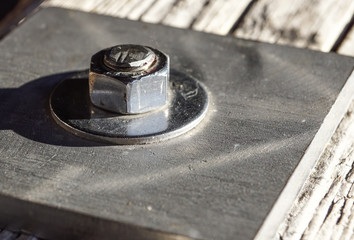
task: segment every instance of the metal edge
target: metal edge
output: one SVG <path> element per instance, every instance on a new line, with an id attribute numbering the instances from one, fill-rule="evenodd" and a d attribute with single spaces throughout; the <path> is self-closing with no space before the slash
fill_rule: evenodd
<path id="1" fill-rule="evenodd" d="M 13 209 L 17 207 L 15 213 L 10 211 L 5 211 L 0 217 L 0 226 L 5 224 L 5 229 L 10 231 L 26 233 L 42 239 L 92 239 L 105 239 L 110 240 L 117 239 L 117 235 L 121 239 L 131 239 L 138 240 L 142 239 L 151 240 L 191 240 L 196 238 L 176 233 L 158 230 L 144 226 L 140 226 L 132 223 L 89 215 L 85 213 L 68 209 L 55 207 L 40 203 L 35 203 L 29 200 L 16 198 L 12 196 L 0 194 L 0 203 L 8 209 Z"/>
<path id="2" fill-rule="evenodd" d="M 347 111 L 351 103 L 354 99 L 354 71 L 353 69 L 345 84 L 324 120 L 318 131 L 301 159 L 299 163 L 280 194 L 264 221 L 261 227 L 258 231 L 254 239 L 257 240 L 274 239 L 281 224 L 286 218 L 293 204 L 309 175 L 325 150 L 325 146 L 330 140 Z"/>

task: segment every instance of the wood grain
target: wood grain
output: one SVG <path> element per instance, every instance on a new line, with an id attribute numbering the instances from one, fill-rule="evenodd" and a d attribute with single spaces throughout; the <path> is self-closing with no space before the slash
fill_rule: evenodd
<path id="1" fill-rule="evenodd" d="M 175 0 L 157 0 L 142 17 L 141 19 L 146 22 L 154 23 L 158 23 L 162 21 L 163 19 L 168 13 L 173 6 L 173 4 L 177 1 Z"/>
<path id="2" fill-rule="evenodd" d="M 273 43 L 277 43 L 290 45 L 298 47 L 306 47 L 327 52 L 329 52 L 344 28 L 351 18 L 354 11 L 354 1 L 350 0 L 297 0 L 293 1 L 273 0 L 260 0 L 253 7 L 243 20 L 243 22 L 235 32 L 235 36 L 248 39 Z"/>
<path id="3" fill-rule="evenodd" d="M 69 219 L 80 219 L 83 225 L 73 227 L 83 228 L 89 224 L 96 224 L 94 230 L 112 234 L 125 227 L 120 223 L 128 224 L 204 239 L 231 239 L 234 235 L 241 239 L 249 239 L 254 236 L 296 165 L 301 158 L 331 107 L 351 70 L 354 60 L 344 57 L 279 46 L 245 41 L 192 31 L 182 31 L 163 26 L 124 20 L 55 8 L 42 10 L 1 43 L 4 54 L 2 81 L 2 97 L 7 99 L 1 109 L 3 115 L 10 114 L 0 125 L 2 145 L 0 153 L 0 163 L 4 168 L 0 173 L 2 179 L 8 179 L 0 182 L 2 192 L 14 197 L 40 203 L 58 209 L 68 209 L 67 215 L 57 215 L 56 222 L 44 222 L 61 232 L 70 225 Z M 159 48 L 167 52 L 174 60 L 173 66 L 176 71 L 186 71 L 203 80 L 212 96 L 208 118 L 192 132 L 172 141 L 140 146 L 97 146 L 71 135 L 58 127 L 44 114 L 48 93 L 62 77 L 49 75 L 60 72 L 87 68 L 87 60 L 93 52 L 119 42 L 153 43 L 155 39 Z M 26 209 L 18 210 L 23 202 L 17 202 L 11 207 L 12 200 L 2 198 L 2 209 L 13 209 L 12 213 L 23 219 Z M 42 210 L 27 216 L 33 225 L 34 217 L 46 221 L 48 211 Z M 112 228 L 106 229 L 103 219 L 112 219 Z M 93 221 L 86 216 L 75 213 L 86 213 L 103 220 Z M 27 77 L 29 72 L 41 77 L 36 82 Z M 26 45 L 15 39 L 26 39 Z M 18 98 L 27 92 L 26 99 Z M 318 146 L 324 148 L 324 142 Z"/>
<path id="4" fill-rule="evenodd" d="M 181 0 L 176 4 L 166 16 L 161 23 L 171 26 L 183 28 L 189 28 L 192 23 L 202 10 L 207 0 L 201 0 L 197 1 L 193 0 Z"/>
<path id="5" fill-rule="evenodd" d="M 351 28 L 351 29 L 344 40 L 340 46 L 338 50 L 338 53 L 345 55 L 352 56 L 354 56 L 354 27 Z"/>
<path id="6" fill-rule="evenodd" d="M 156 0 L 147 0 L 143 1 L 139 1 L 139 3 L 135 5 L 133 9 L 132 8 L 130 12 L 127 16 L 127 18 L 132 20 L 136 20 L 140 19 L 142 15 L 146 12 L 155 1 Z"/>
<path id="7" fill-rule="evenodd" d="M 353 104 L 334 135 L 324 154 L 318 163 L 307 181 L 288 218 L 279 229 L 278 239 L 351 239 L 354 233 L 353 180 L 354 175 L 353 156 Z M 300 47 L 306 47 L 327 52 L 330 51 L 345 26 L 349 22 L 354 10 L 354 2 L 350 0 L 296 0 L 291 2 L 278 0 L 258 0 L 242 19 L 241 23 L 235 31 L 234 36 L 266 42 L 285 44 Z M 142 1 L 128 0 L 117 1 L 113 0 L 82 0 L 78 1 L 64 0 L 49 0 L 42 6 L 57 6 L 110 15 L 131 19 L 163 24 L 219 34 L 227 34 L 242 15 L 250 2 L 245 0 L 240 1 L 214 0 L 208 1 L 204 0 L 200 1 L 182 0 L 177 2 L 172 0 L 146 0 Z M 347 55 L 354 56 L 354 31 L 353 27 L 338 49 L 338 53 Z"/>
<path id="8" fill-rule="evenodd" d="M 231 0 L 212 0 L 203 10 L 192 27 L 195 30 L 208 32 L 222 35 L 226 35 L 231 29 L 235 23 L 240 17 L 244 11 L 251 1 L 249 0 L 229 1 Z"/>
<path id="9" fill-rule="evenodd" d="M 234 36 L 260 41 L 290 45 L 298 47 L 304 47 L 329 52 L 354 14 L 354 2 L 350 0 L 296 0 L 291 2 L 279 0 L 260 0 L 251 5 L 252 0 L 203 0 L 199 1 L 185 0 L 118 0 L 81 0 L 77 1 L 63 0 L 47 0 L 43 6 L 57 6 L 108 15 L 154 23 L 161 23 L 175 27 L 186 28 L 224 35 L 235 29 Z M 352 31 L 339 47 L 338 53 L 354 56 L 354 40 Z M 249 12 L 245 11 L 252 6 Z"/>
<path id="10" fill-rule="evenodd" d="M 286 221 L 282 225 L 279 230 L 277 239 L 347 239 L 353 236 L 354 227 L 352 219 L 354 215 L 353 209 L 354 169 L 354 103 L 352 103 L 345 117 L 337 129 L 326 149 L 322 155 L 302 189 Z"/>

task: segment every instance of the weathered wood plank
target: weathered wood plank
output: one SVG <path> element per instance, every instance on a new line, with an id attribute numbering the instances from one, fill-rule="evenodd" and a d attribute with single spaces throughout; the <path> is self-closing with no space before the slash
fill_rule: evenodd
<path id="1" fill-rule="evenodd" d="M 351 28 L 351 29 L 340 46 L 338 50 L 338 53 L 351 56 L 354 56 L 354 27 Z"/>
<path id="2" fill-rule="evenodd" d="M 61 0 L 51 0 L 43 3 L 44 6 L 55 6 L 60 7 L 74 9 L 89 12 L 93 12 L 93 8 L 94 9 L 98 6 L 105 1 L 99 0 L 98 1 L 92 0 L 79 1 Z"/>
<path id="3" fill-rule="evenodd" d="M 149 7 L 153 4 L 155 0 L 146 0 L 142 1 L 139 1 L 139 4 L 134 7 L 131 11 L 127 17 L 132 20 L 138 20 L 142 15 L 142 14 L 146 12 Z"/>
<path id="4" fill-rule="evenodd" d="M 353 199 L 351 198 L 349 199 L 345 199 L 344 202 L 343 206 L 340 211 L 342 213 L 338 216 L 340 216 L 340 218 L 337 218 L 337 224 L 335 224 L 331 235 L 330 234 L 331 239 L 338 239 L 343 238 L 344 234 L 343 236 L 344 231 L 348 226 L 351 217 L 352 218 L 353 217 L 351 209 L 352 211 L 353 207 Z M 329 226 L 330 230 L 332 227 L 333 226 Z M 354 229 L 354 228 L 352 229 L 353 231 Z"/>
<path id="5" fill-rule="evenodd" d="M 109 15 L 113 16 L 117 16 L 117 13 L 119 13 L 119 11 L 128 1 L 129 0 L 112 1 L 106 0 L 108 1 L 104 1 L 100 2 L 100 4 L 93 6 L 89 11 L 89 12 L 93 12 L 101 14 Z"/>
<path id="6" fill-rule="evenodd" d="M 286 222 L 281 225 L 278 232 L 278 239 L 298 239 L 302 238 L 307 239 L 339 239 L 344 236 L 353 233 L 354 227 L 351 222 L 354 196 L 350 193 L 353 188 L 354 179 L 353 175 L 354 157 L 354 103 L 352 103 L 346 116 L 337 129 L 325 151 L 306 182 L 292 208 Z"/>
<path id="7" fill-rule="evenodd" d="M 197 1 L 193 0 L 180 0 L 170 11 L 167 15 L 162 22 L 163 24 L 182 28 L 189 28 L 193 21 L 198 15 L 202 10 L 204 5 L 207 1 L 208 0 L 201 0 Z"/>
<path id="8" fill-rule="evenodd" d="M 288 44 L 301 47 L 308 47 L 324 51 L 329 51 L 353 12 L 353 1 L 344 0 L 338 1 L 331 0 L 311 1 L 299 0 L 291 2 L 278 0 L 274 1 L 264 1 L 260 0 L 251 10 L 234 34 L 239 37 L 277 43 Z M 319 166 L 313 171 L 319 174 L 309 179 L 305 186 L 308 191 L 303 199 L 298 199 L 294 206 L 300 208 L 291 214 L 296 214 L 297 220 L 289 218 L 285 229 L 279 232 L 284 239 L 291 238 L 295 236 L 303 236 L 310 239 L 318 234 L 326 239 L 329 235 L 334 239 L 352 239 L 354 232 L 354 206 L 352 206 L 353 186 L 343 202 L 339 196 L 344 196 L 343 189 L 348 189 L 348 182 L 341 180 L 333 186 L 333 178 L 326 178 L 325 183 L 318 183 L 316 178 L 323 179 L 324 173 L 329 176 L 339 171 L 341 163 L 328 156 L 321 162 L 331 166 Z M 157 10 L 148 10 L 155 1 L 151 0 L 145 0 L 132 7 L 134 1 L 122 0 L 118 1 L 112 0 L 101 0 L 97 1 L 89 0 L 74 1 L 68 0 L 51 0 L 45 4 L 110 15 L 124 17 L 136 20 L 142 17 L 143 12 L 151 16 L 146 19 L 153 18 L 156 22 L 179 27 L 189 27 L 193 20 L 196 19 L 193 29 L 221 34 L 226 34 L 238 18 L 234 16 L 235 20 L 232 24 L 223 20 L 227 13 L 235 14 L 235 10 L 231 7 L 225 10 L 220 4 L 218 8 L 212 6 L 217 4 L 217 1 L 211 1 L 204 10 L 200 9 L 201 13 L 196 10 L 201 2 L 184 0 L 175 5 L 174 1 L 168 1 L 168 10 L 162 8 L 161 12 Z M 353 28 L 339 48 L 338 53 L 354 56 L 354 31 Z M 333 142 L 333 148 L 329 153 L 336 152 L 335 148 L 340 146 L 338 142 Z M 341 215 L 339 225 L 332 221 Z M 231 6 L 238 1 L 219 1 L 226 2 Z M 338 211 L 343 208 L 342 215 Z M 327 217 L 328 210 L 332 209 Z M 296 233 L 290 233 L 295 229 Z M 333 225 L 329 224 L 330 220 Z M 312 200 L 315 196 L 316 200 Z"/>
<path id="9" fill-rule="evenodd" d="M 138 6 L 141 1 L 142 0 L 127 0 L 124 5 L 120 8 L 116 15 L 119 17 L 124 18 L 126 18 L 132 10 Z"/>
<path id="10" fill-rule="evenodd" d="M 44 7 L 53 6 L 72 9 L 88 12 L 92 12 L 102 14 L 116 16 L 121 12 L 119 10 L 130 0 L 121 0 L 117 1 L 111 0 L 85 0 L 81 1 L 61 0 L 48 0 L 41 5 Z"/>
<path id="11" fill-rule="evenodd" d="M 237 37 L 275 43 L 286 44 L 301 47 L 307 47 L 323 51 L 329 51 L 340 35 L 344 27 L 349 21 L 354 11 L 354 2 L 350 0 L 319 0 L 296 0 L 291 3 L 279 0 L 262 0 L 255 3 L 250 12 L 246 14 L 242 22 L 235 32 Z M 207 0 L 196 1 L 188 0 L 147 0 L 140 1 L 136 0 L 82 0 L 78 1 L 62 0 L 49 0 L 43 6 L 56 6 L 109 15 L 136 20 L 140 19 L 147 22 L 160 23 L 176 27 L 187 28 L 194 22 L 192 28 L 195 30 L 209 32 L 217 34 L 227 34 L 242 15 L 252 0 L 211 0 L 206 6 Z M 342 54 L 354 56 L 354 38 L 351 32 L 337 51 Z"/>
<path id="12" fill-rule="evenodd" d="M 351 209 L 349 211 L 350 215 L 348 224 L 345 227 L 343 233 L 341 237 L 342 240 L 351 240 L 354 235 L 354 205 L 352 205 Z"/>
<path id="13" fill-rule="evenodd" d="M 342 85 L 337 85 L 339 80 L 345 81 L 346 76 L 351 68 L 350 62 L 346 58 L 340 61 L 338 56 L 330 55 L 325 57 L 332 59 L 327 61 L 321 54 L 295 50 L 291 48 L 281 48 L 264 44 L 259 45 L 252 43 L 247 47 L 243 45 L 239 41 L 188 31 L 185 36 L 172 29 L 162 27 L 160 32 L 153 30 L 159 26 L 150 26 L 144 29 L 142 24 L 131 22 L 122 21 L 123 25 L 115 19 L 70 12 L 69 15 L 53 16 L 53 11 L 64 12 L 58 9 L 47 9 L 48 13 L 46 19 L 38 15 L 34 19 L 38 22 L 28 21 L 25 27 L 32 23 L 34 28 L 28 30 L 24 35 L 11 35 L 17 39 L 22 39 L 29 35 L 37 37 L 43 35 L 43 39 L 48 39 L 49 33 L 52 38 L 60 41 L 54 43 L 50 41 L 42 41 L 37 38 L 28 38 L 25 50 L 30 59 L 28 62 L 34 65 L 31 52 L 28 53 L 29 46 L 38 46 L 38 42 L 42 43 L 38 49 L 31 50 L 37 54 L 43 55 L 48 48 L 44 44 L 49 44 L 49 48 L 61 46 L 63 50 L 59 53 L 55 50 L 53 54 L 67 54 L 72 61 L 53 61 L 59 64 L 56 68 L 51 65 L 50 71 L 54 73 L 62 69 L 69 69 L 78 66 L 88 66 L 82 63 L 81 58 L 72 58 L 84 52 L 90 52 L 98 46 L 106 46 L 115 42 L 117 38 L 112 38 L 108 41 L 99 34 L 94 34 L 90 31 L 84 30 L 79 31 L 83 25 L 88 25 L 94 29 L 99 28 L 102 33 L 113 31 L 112 35 L 129 42 L 139 39 L 140 43 L 150 39 L 152 31 L 155 35 L 153 39 L 160 39 L 159 44 L 168 48 L 171 42 L 170 38 L 176 39 L 175 44 L 171 51 L 171 56 L 181 56 L 180 69 L 185 69 L 183 63 L 188 53 L 183 53 L 183 49 L 195 49 L 189 60 L 186 64 L 203 61 L 211 66 L 199 64 L 201 73 L 205 74 L 207 82 L 211 90 L 218 89 L 220 96 L 225 93 L 232 97 L 236 98 L 234 106 L 240 106 L 240 103 L 245 102 L 246 106 L 243 113 L 224 108 L 220 105 L 214 105 L 213 109 L 221 109 L 211 123 L 210 129 L 216 129 L 209 134 L 214 137 L 210 141 L 198 135 L 192 140 L 188 135 L 185 139 L 198 146 L 187 150 L 199 159 L 207 158 L 207 162 L 197 160 L 192 163 L 190 159 L 180 154 L 179 149 L 185 150 L 185 146 L 193 147 L 183 140 L 175 144 L 173 149 L 179 157 L 174 162 L 166 163 L 166 156 L 171 156 L 171 152 L 163 153 L 164 146 L 149 146 L 145 149 L 134 149 L 134 154 L 125 156 L 124 148 L 100 148 L 80 148 L 91 152 L 77 153 L 67 153 L 68 147 L 63 148 L 63 153 L 56 153 L 60 147 L 50 144 L 41 144 L 47 149 L 39 148 L 37 157 L 30 156 L 25 162 L 23 156 L 27 156 L 28 150 L 18 153 L 18 161 L 11 169 L 14 177 L 12 186 L 16 187 L 22 172 L 18 172 L 16 167 L 20 165 L 26 174 L 30 171 L 24 164 L 28 164 L 36 174 L 39 170 L 34 168 L 32 158 L 38 159 L 41 165 L 42 161 L 60 165 L 53 165 L 56 169 L 54 174 L 41 168 L 39 179 L 50 179 L 39 186 L 28 183 L 26 176 L 22 182 L 26 183 L 29 189 L 17 192 L 25 192 L 27 196 L 48 197 L 48 203 L 57 198 L 56 192 L 67 193 L 69 189 L 75 190 L 75 197 L 69 199 L 74 202 L 78 201 L 77 207 L 81 208 L 83 199 L 89 210 L 94 209 L 99 213 L 113 214 L 111 209 L 103 208 L 106 203 L 111 206 L 111 200 L 116 201 L 120 195 L 126 196 L 124 192 L 116 192 L 102 204 L 101 200 L 104 192 L 112 195 L 111 189 L 119 189 L 123 187 L 132 190 L 131 183 L 139 189 L 146 179 L 153 179 L 152 183 L 159 187 L 153 187 L 153 191 L 161 190 L 159 181 L 166 182 L 166 178 L 171 180 L 164 188 L 169 194 L 158 204 L 156 195 L 148 190 L 141 197 L 141 205 L 137 206 L 134 192 L 118 202 L 114 210 L 119 216 L 128 211 L 134 211 L 129 215 L 140 221 L 141 217 L 145 215 L 140 206 L 147 210 L 152 208 L 157 220 L 164 224 L 165 213 L 177 210 L 175 216 L 190 214 L 189 219 L 199 225 L 194 229 L 209 231 L 204 236 L 221 235 L 208 225 L 201 222 L 208 217 L 212 217 L 211 221 L 223 227 L 228 231 L 233 231 L 230 235 L 235 236 L 234 232 L 236 227 L 242 230 L 253 231 L 251 221 L 262 221 L 262 213 L 266 214 L 268 210 L 263 210 L 266 204 L 270 207 L 273 203 L 270 194 L 258 194 L 264 191 L 275 191 L 278 181 L 287 181 L 288 175 L 279 175 L 284 173 L 284 169 L 290 174 L 295 164 L 293 157 L 300 158 L 307 147 L 309 139 L 315 132 L 315 127 L 319 126 L 322 120 L 314 120 L 316 110 L 330 107 L 336 96 L 334 91 L 339 91 Z M 178 186 L 193 186 L 179 196 L 188 196 L 180 200 L 171 197 L 171 184 L 175 184 L 174 178 L 179 180 Z M 236 53 L 246 50 L 243 55 L 252 62 L 254 57 L 265 56 L 269 53 L 274 53 L 273 58 L 261 57 L 256 67 L 249 66 L 240 55 L 233 54 L 229 49 L 233 49 Z M 142 169 L 134 175 L 126 172 L 132 168 L 129 158 L 142 160 L 138 167 Z M 183 209 L 175 208 L 171 199 L 180 205 L 187 198 L 197 200 Z M 111 160 L 107 161 L 113 169 L 96 159 L 104 152 L 109 152 Z M 231 82 L 230 77 L 238 75 L 242 76 L 237 85 L 228 85 L 220 87 L 221 82 Z M 149 154 L 146 160 L 144 155 L 136 155 L 140 150 L 143 154 L 148 147 L 155 154 Z M 167 165 L 172 170 L 160 179 L 160 173 L 164 171 L 163 164 Z M 219 46 L 216 52 L 221 52 L 209 58 L 209 50 L 215 46 Z M 223 189 L 215 188 L 210 191 L 205 191 L 204 186 L 211 186 L 219 184 Z M 26 135 L 20 138 L 35 146 L 37 138 L 27 140 Z M 350 69 L 340 70 L 336 75 L 331 71 L 333 64 L 337 72 L 342 65 Z M 254 84 L 249 82 L 249 79 L 254 79 L 256 84 L 260 83 L 264 89 L 254 88 Z M 3 49 L 16 49 L 16 54 L 20 54 L 17 45 L 10 45 Z M 72 186 L 77 186 L 84 181 L 82 193 Z M 204 209 L 210 209 L 215 206 L 219 206 L 215 211 L 208 213 L 203 212 Z M 39 29 L 38 27 L 43 22 L 47 22 L 47 30 Z M 75 156 L 80 156 L 83 160 L 72 166 L 72 159 L 79 161 Z M 271 102 L 260 101 L 262 96 L 270 96 Z M 211 193 L 215 193 L 215 203 L 209 201 Z M 235 68 L 223 69 L 230 61 Z M 117 156 L 121 156 L 124 162 L 117 165 Z M 231 178 L 220 181 L 219 176 L 225 177 L 227 173 Z M 164 209 L 157 209 L 161 204 L 170 204 Z M 295 144 L 299 144 L 303 150 L 294 150 Z M 43 74 L 47 74 L 48 68 L 40 64 L 43 69 Z M 4 78 L 13 84 L 12 75 Z M 184 225 L 186 218 L 183 217 L 177 221 Z M 304 102 L 302 91 L 310 98 Z M 237 88 L 241 96 L 235 95 L 233 88 Z M 252 163 L 252 171 L 247 171 L 248 163 Z M 285 56 L 293 56 L 293 54 L 298 57 L 297 61 Z M 221 206 L 221 192 L 225 192 L 224 199 Z M 86 182 L 88 178 L 93 181 L 94 187 Z M 256 191 L 245 191 L 251 187 L 256 186 Z M 20 44 L 7 38 L 9 44 Z M 305 65 L 303 60 L 310 60 L 317 59 Z M 323 72 L 327 73 L 328 79 L 322 79 Z M 258 203 L 258 198 L 253 196 L 261 196 L 262 205 Z M 130 207 L 125 204 L 130 201 L 135 202 Z M 112 184 L 109 189 L 105 189 L 107 182 Z M 307 104 L 312 98 L 315 103 L 314 105 Z M 97 181 L 103 171 L 104 179 Z M 253 44 L 256 48 L 258 54 L 254 55 Z M 217 130 L 216 126 L 224 127 L 222 131 Z M 101 172 L 97 173 L 95 169 L 96 164 Z M 7 124 L 2 129 L 12 129 Z M 290 89 L 291 100 L 286 94 Z M 238 143 L 242 144 L 241 148 L 234 147 Z M 146 169 L 150 169 L 146 175 L 142 176 Z M 86 170 L 90 171 L 88 175 L 82 175 Z M 4 157 L 10 156 L 7 152 L 3 152 Z M 214 159 L 218 159 L 219 164 L 215 165 Z M 121 31 L 131 37 L 122 36 Z M 244 184 L 246 179 L 250 179 L 250 183 Z M 7 63 L 14 65 L 13 61 L 8 60 Z M 28 77 L 24 76 L 22 81 L 27 81 Z M 250 100 L 256 108 L 250 107 Z M 326 91 L 318 91 L 319 86 Z M 218 82 L 215 81 L 215 76 L 219 76 Z M 221 141 L 217 144 L 215 136 Z M 282 67 L 279 73 L 279 61 Z M 63 196 L 63 201 L 67 202 L 67 198 Z M 56 57 L 49 55 L 49 60 Z M 21 59 L 21 66 L 26 66 Z M 46 93 L 42 100 L 47 100 Z M 200 205 L 202 200 L 207 205 Z M 219 59 L 224 59 L 225 63 L 220 62 Z M 148 164 L 155 162 L 154 167 Z M 50 121 L 47 129 L 51 129 Z M 249 121 L 255 116 L 255 121 Z M 211 152 L 205 152 L 205 147 Z M 51 161 L 53 157 L 57 159 L 53 162 Z M 146 223 L 154 222 L 148 219 Z M 79 45 L 70 41 L 75 40 Z M 288 73 L 296 74 L 291 77 Z M 201 131 L 201 135 L 208 133 Z M 16 145 L 11 148 L 17 150 Z M 229 192 L 235 194 L 230 197 Z M 125 178 L 127 173 L 130 179 Z M 211 94 L 218 96 L 217 92 Z M 236 224 L 229 225 L 231 221 Z M 20 29 L 13 34 L 18 34 Z M 233 119 L 238 119 L 240 124 Z M 300 129 L 300 134 L 295 129 Z M 240 222 L 245 218 L 245 223 Z M 312 64 L 317 68 L 311 68 Z M 269 82 L 267 76 L 271 76 Z M 247 122 L 246 126 L 240 126 Z M 247 126 L 251 127 L 251 133 Z M 6 164 L 6 158 L 2 158 Z M 184 179 L 181 173 L 186 175 Z M 181 228 L 181 232 L 187 231 Z M 169 38 L 163 37 L 168 34 Z M 341 63 L 336 65 L 337 60 Z M 28 70 L 33 71 L 31 66 Z M 261 107 L 260 112 L 256 109 Z M 20 118 L 24 119 L 23 113 Z M 203 178 L 206 173 L 207 179 Z M 227 182 L 228 188 L 224 187 Z M 215 214 L 220 211 L 221 215 Z M 269 113 L 274 110 L 274 114 Z M 255 143 L 255 148 L 251 147 Z M 28 149 L 32 149 L 31 144 Z M 154 161 L 149 161 L 150 157 Z M 90 165 L 90 169 L 85 168 Z M 243 188 L 238 188 L 239 184 Z M 227 200 L 231 197 L 231 202 Z M 197 220 L 195 216 L 200 216 Z M 87 184 L 90 188 L 86 189 Z M 323 118 L 325 113 L 321 114 Z M 198 48 L 194 47 L 199 44 Z M 219 45 L 218 41 L 222 41 Z M 258 73 L 262 75 L 254 75 Z M 41 156 L 42 152 L 45 156 Z"/>
<path id="14" fill-rule="evenodd" d="M 157 0 L 150 8 L 142 17 L 141 19 L 146 22 L 154 23 L 158 23 L 162 21 L 163 19 L 168 13 L 173 6 L 176 1 L 177 0 Z"/>
<path id="15" fill-rule="evenodd" d="M 174 0 L 165 1 L 147 0 L 118 0 L 120 1 L 112 0 L 82 0 L 78 1 L 64 0 L 47 0 L 43 5 L 44 7 L 53 6 L 66 8 L 79 10 L 89 12 L 94 12 L 96 13 L 135 20 L 141 19 L 142 14 L 146 12 L 146 16 L 144 21 L 155 21 L 159 22 L 168 12 L 170 8 L 174 4 Z"/>
<path id="16" fill-rule="evenodd" d="M 195 30 L 208 32 L 218 34 L 224 35 L 228 33 L 250 3 L 250 0 L 241 0 L 237 1 L 227 0 L 212 0 L 205 8 L 195 22 L 192 27 Z"/>
<path id="17" fill-rule="evenodd" d="M 349 22 L 354 11 L 354 1 L 350 0 L 296 0 L 292 1 L 272 0 L 259 0 L 252 8 L 245 18 L 243 22 L 235 32 L 235 36 L 243 38 L 273 43 L 278 43 L 291 45 L 299 47 L 307 47 L 323 51 L 330 51 L 330 50 L 345 26 Z"/>

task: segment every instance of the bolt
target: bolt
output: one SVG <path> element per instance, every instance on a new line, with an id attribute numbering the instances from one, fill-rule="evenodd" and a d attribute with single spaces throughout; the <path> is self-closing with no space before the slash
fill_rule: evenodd
<path id="1" fill-rule="evenodd" d="M 89 78 L 90 99 L 94 105 L 104 109 L 118 113 L 127 114 L 135 114 L 147 112 L 153 110 L 166 104 L 168 99 L 169 61 L 169 57 L 165 54 L 155 49 L 149 47 L 137 45 L 118 45 L 101 51 L 93 55 L 91 59 Z"/>
<path id="2" fill-rule="evenodd" d="M 146 47 L 138 45 L 121 45 L 123 46 L 118 46 L 110 48 L 109 50 L 105 52 L 104 57 L 104 64 L 113 70 L 122 72 L 147 70 L 152 64 L 156 60 L 156 56 L 153 51 Z"/>

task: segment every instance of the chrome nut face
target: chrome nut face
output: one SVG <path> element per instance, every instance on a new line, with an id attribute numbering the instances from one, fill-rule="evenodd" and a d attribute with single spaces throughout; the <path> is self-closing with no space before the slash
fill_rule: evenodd
<path id="1" fill-rule="evenodd" d="M 137 45 L 118 45 L 101 51 L 92 56 L 89 75 L 89 91 L 91 102 L 96 106 L 113 112 L 125 114 L 135 114 L 147 112 L 153 110 L 166 104 L 168 100 L 169 62 L 169 56 L 155 49 L 149 47 Z"/>

